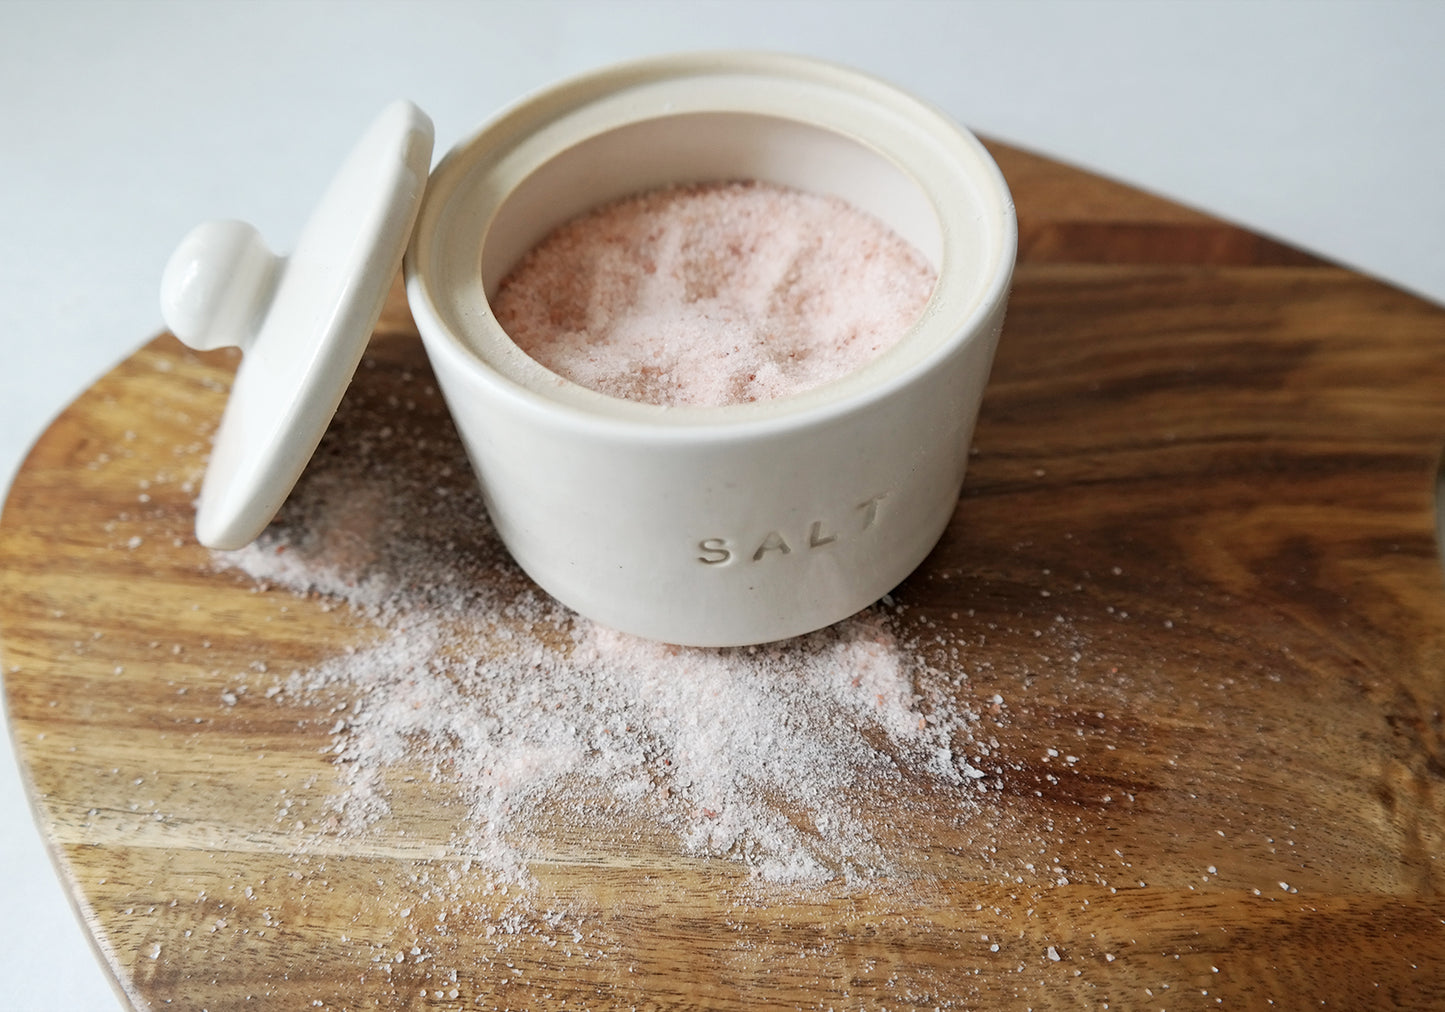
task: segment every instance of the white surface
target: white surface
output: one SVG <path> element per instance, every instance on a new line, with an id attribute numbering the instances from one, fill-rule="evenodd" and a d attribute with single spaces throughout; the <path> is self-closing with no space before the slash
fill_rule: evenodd
<path id="1" fill-rule="evenodd" d="M 28 445 L 79 390 L 161 327 L 156 292 L 165 259 L 187 229 L 208 217 L 238 217 L 255 223 L 273 248 L 288 249 L 341 155 L 374 113 L 395 97 L 410 97 L 434 117 L 441 151 L 521 94 L 576 71 L 636 55 L 675 49 L 739 46 L 784 49 L 841 60 L 893 80 L 939 105 L 973 128 L 1170 195 L 1445 301 L 1445 59 L 1445 4 L 1421 2 L 1092 2 L 847 4 L 839 2 L 605 3 L 28 3 L 0 2 L 0 456 L 0 485 L 7 486 Z M 7 751 L 0 763 L 0 859 L 7 872 L 0 900 L 0 960 L 7 984 L 0 1009 L 106 1009 L 117 1004 L 46 863 Z"/>

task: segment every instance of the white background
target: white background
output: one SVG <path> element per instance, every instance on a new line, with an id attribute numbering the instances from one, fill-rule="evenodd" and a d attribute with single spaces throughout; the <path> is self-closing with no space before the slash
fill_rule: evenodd
<path id="1" fill-rule="evenodd" d="M 839 60 L 891 79 L 977 130 L 1182 200 L 1445 302 L 1445 3 L 1418 2 L 921 2 L 521 3 L 161 2 L 31 3 L 0 1 L 0 488 L 7 488 L 29 445 L 80 390 L 161 328 L 156 292 L 164 261 L 181 234 L 206 217 L 239 217 L 255 223 L 274 248 L 286 250 L 331 172 L 371 116 L 393 97 L 410 97 L 436 120 L 438 153 L 525 93 L 581 70 L 636 55 L 679 49 L 738 47 L 782 49 Z M 49 867 L 7 747 L 0 765 L 0 1009 L 111 1009 L 117 1003 Z"/>

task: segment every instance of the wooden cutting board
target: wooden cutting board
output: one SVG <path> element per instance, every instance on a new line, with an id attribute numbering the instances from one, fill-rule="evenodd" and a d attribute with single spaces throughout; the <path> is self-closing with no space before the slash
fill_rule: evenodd
<path id="1" fill-rule="evenodd" d="M 692 851 L 645 818 L 542 820 L 526 883 L 503 887 L 457 833 L 465 788 L 442 759 L 414 778 L 400 759 L 382 813 L 365 832 L 334 830 L 327 814 L 345 780 L 333 715 L 283 689 L 290 673 L 338 663 L 386 633 L 384 619 L 222 569 L 192 538 L 193 498 L 235 359 L 188 352 L 166 335 L 151 341 L 81 396 L 41 438 L 15 481 L 0 524 L 0 631 L 8 715 L 34 809 L 70 895 L 127 1004 L 137 1009 L 350 1008 L 1264 1008 L 1445 1007 L 1445 596 L 1435 535 L 1436 466 L 1445 433 L 1445 311 L 1227 224 L 1043 159 L 993 144 L 1018 203 L 1022 249 L 1010 311 L 956 519 L 935 554 L 895 594 L 891 617 L 916 643 L 948 644 L 930 657 L 956 695 L 934 704 L 980 715 L 964 751 L 990 774 L 965 809 L 951 786 L 846 801 L 895 831 L 897 859 L 885 872 L 816 884 L 764 882 L 742 860 Z M 403 303 L 393 297 L 353 396 L 403 409 L 435 454 L 457 450 Z M 373 440 L 387 423 L 364 411 L 332 428 L 344 462 L 347 440 Z M 437 474 L 439 493 L 464 494 L 471 480 L 463 468 Z"/>

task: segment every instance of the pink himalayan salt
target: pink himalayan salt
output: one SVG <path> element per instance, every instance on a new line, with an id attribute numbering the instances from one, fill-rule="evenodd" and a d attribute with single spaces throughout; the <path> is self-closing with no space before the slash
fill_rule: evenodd
<path id="1" fill-rule="evenodd" d="M 560 227 L 527 254 L 502 283 L 493 304 L 497 320 L 519 347 L 547 368 L 580 385 L 612 396 L 664 405 L 720 405 L 782 397 L 808 390 L 850 373 L 896 343 L 918 317 L 935 284 L 936 274 L 921 254 L 881 222 L 840 200 L 755 181 L 658 189 L 600 207 Z"/>
<path id="2" fill-rule="evenodd" d="M 222 698 L 229 707 L 253 690 L 278 705 L 315 707 L 330 736 L 338 790 L 306 818 L 304 847 L 328 851 L 338 838 L 386 840 L 406 827 L 392 820 L 394 792 L 415 777 L 434 781 L 458 819 L 445 846 L 473 861 L 497 883 L 530 884 L 529 865 L 571 845 L 606 854 L 625 836 L 685 854 L 741 861 L 763 882 L 804 886 L 837 878 L 867 882 L 919 861 L 929 837 L 902 838 L 889 817 L 902 798 L 928 796 L 938 803 L 936 815 L 916 814 L 949 825 L 975 817 L 991 783 L 969 757 L 987 754 L 956 658 L 942 669 L 929 662 L 941 645 L 917 641 L 889 606 L 879 606 L 818 633 L 761 647 L 714 650 L 668 647 L 605 629 L 565 609 L 528 582 L 484 520 L 481 498 L 458 440 L 441 435 L 444 416 L 404 397 L 412 376 L 383 369 L 367 358 L 311 464 L 271 527 L 245 550 L 215 554 L 217 565 L 356 615 L 355 644 L 287 677 L 272 663 L 260 665 Z M 277 820 L 292 825 L 306 796 L 290 784 Z"/>

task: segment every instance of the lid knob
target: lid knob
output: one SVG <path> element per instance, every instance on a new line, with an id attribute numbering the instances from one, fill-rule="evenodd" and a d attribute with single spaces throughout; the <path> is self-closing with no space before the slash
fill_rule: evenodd
<path id="1" fill-rule="evenodd" d="M 193 349 L 204 351 L 229 346 L 247 348 L 255 336 L 276 283 L 281 260 L 267 248 L 257 231 L 248 223 L 230 220 L 209 221 L 193 229 L 181 242 L 167 264 L 162 278 L 161 307 L 167 326 L 182 341 Z"/>

